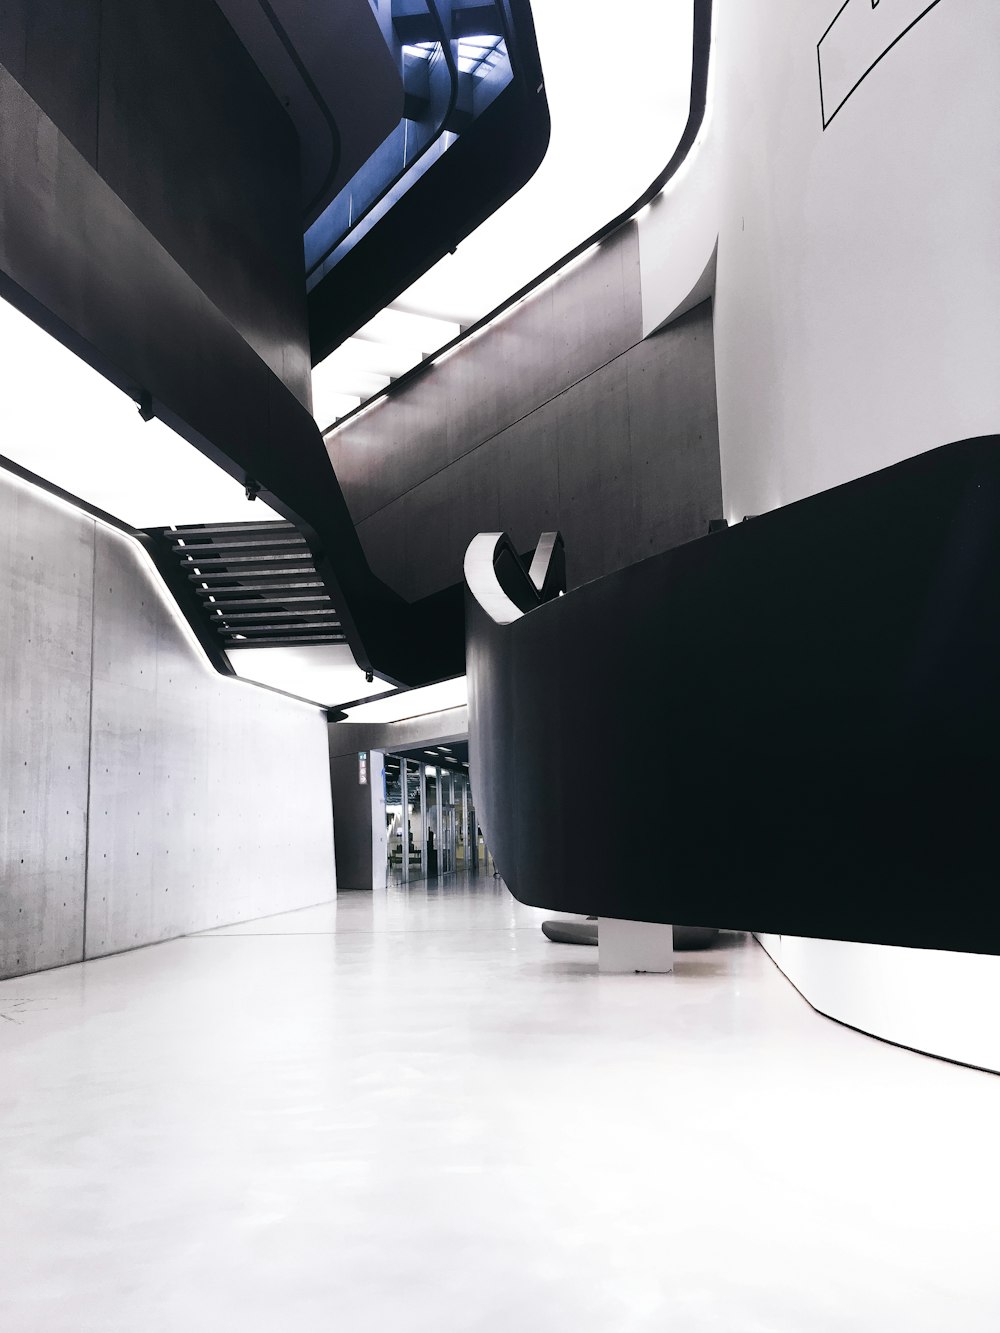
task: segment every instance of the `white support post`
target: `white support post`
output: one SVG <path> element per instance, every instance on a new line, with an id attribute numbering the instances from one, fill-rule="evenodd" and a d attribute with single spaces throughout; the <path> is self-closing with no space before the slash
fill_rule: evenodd
<path id="1" fill-rule="evenodd" d="M 673 969 L 673 925 L 632 921 L 610 918 L 600 918 L 598 925 L 598 966 L 600 972 L 616 974 L 649 973 L 671 973 Z"/>

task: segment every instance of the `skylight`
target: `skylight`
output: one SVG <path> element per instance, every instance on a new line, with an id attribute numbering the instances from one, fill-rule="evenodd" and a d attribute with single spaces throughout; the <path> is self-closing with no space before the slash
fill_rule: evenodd
<path id="1" fill-rule="evenodd" d="M 456 63 L 460 72 L 484 77 L 497 63 L 507 58 L 507 47 L 502 37 L 493 35 L 463 37 L 454 44 Z M 403 54 L 417 58 L 429 59 L 441 49 L 438 42 L 421 42 L 402 46 Z"/>

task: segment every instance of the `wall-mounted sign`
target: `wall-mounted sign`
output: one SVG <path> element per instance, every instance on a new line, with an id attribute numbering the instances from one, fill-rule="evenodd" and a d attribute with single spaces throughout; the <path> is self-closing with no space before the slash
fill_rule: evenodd
<path id="1" fill-rule="evenodd" d="M 358 777 L 359 785 L 368 785 L 368 752 L 362 751 L 358 753 Z"/>

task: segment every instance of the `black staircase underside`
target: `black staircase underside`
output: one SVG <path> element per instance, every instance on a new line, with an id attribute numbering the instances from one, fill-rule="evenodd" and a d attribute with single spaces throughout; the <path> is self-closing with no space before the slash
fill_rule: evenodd
<path id="1" fill-rule="evenodd" d="M 190 602 L 223 649 L 342 643 L 347 640 L 339 616 L 304 538 L 290 522 L 276 521 L 198 525 L 161 529 L 155 534 L 197 600 Z"/>

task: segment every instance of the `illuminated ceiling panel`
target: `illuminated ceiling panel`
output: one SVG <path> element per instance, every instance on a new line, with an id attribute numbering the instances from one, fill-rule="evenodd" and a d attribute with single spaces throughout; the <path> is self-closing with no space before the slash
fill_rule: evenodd
<path id="1" fill-rule="evenodd" d="M 366 703 L 347 710 L 347 721 L 354 722 L 379 723 L 393 722 L 464 706 L 468 704 L 467 679 L 464 676 Z"/>
<path id="2" fill-rule="evenodd" d="M 278 647 L 263 649 L 229 649 L 228 655 L 234 669 L 241 679 L 264 684 L 327 706 L 363 699 L 385 693 L 393 688 L 382 681 L 367 682 L 364 670 L 358 667 L 347 644 Z"/>
<path id="3" fill-rule="evenodd" d="M 280 517 L 261 501 L 247 502 L 242 486 L 158 419 L 144 423 L 133 400 L 7 302 L 0 300 L 0 361 L 4 369 L 3 393 L 0 397 L 0 454 L 66 491 L 134 527 L 142 529 L 179 524 L 261 520 Z"/>

